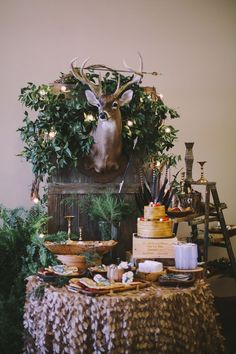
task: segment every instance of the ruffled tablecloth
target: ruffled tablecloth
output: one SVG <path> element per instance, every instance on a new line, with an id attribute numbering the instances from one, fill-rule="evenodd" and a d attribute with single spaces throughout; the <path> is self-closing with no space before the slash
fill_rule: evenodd
<path id="1" fill-rule="evenodd" d="M 213 303 L 213 296 L 206 282 L 202 280 L 197 282 L 193 287 L 184 289 L 159 287 L 154 285 L 148 288 L 137 291 L 94 297 L 70 292 L 65 288 L 56 288 L 48 284 L 42 283 L 36 276 L 28 277 L 26 302 L 24 312 L 24 326 L 26 331 L 25 342 L 25 353 L 42 354 L 58 353 L 63 354 L 136 354 L 140 353 L 171 354 L 179 353 L 184 354 L 194 353 L 199 354 L 215 354 L 224 352 L 224 339 L 221 335 Z M 42 285 L 45 286 L 42 293 Z"/>

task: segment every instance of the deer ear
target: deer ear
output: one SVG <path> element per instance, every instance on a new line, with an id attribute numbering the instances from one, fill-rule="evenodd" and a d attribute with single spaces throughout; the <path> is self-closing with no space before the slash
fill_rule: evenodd
<path id="1" fill-rule="evenodd" d="M 88 103 L 93 106 L 99 107 L 100 105 L 100 103 L 96 96 L 92 91 L 88 90 L 86 90 L 85 93 Z"/>
<path id="2" fill-rule="evenodd" d="M 122 106 L 123 106 L 129 103 L 132 99 L 133 95 L 133 91 L 132 90 L 128 90 L 126 91 L 125 91 L 119 99 L 119 105 Z"/>

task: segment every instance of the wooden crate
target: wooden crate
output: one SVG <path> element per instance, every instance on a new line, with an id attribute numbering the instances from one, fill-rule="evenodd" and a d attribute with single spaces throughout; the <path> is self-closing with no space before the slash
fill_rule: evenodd
<path id="1" fill-rule="evenodd" d="M 166 238 L 144 238 L 140 237 L 136 234 L 133 234 L 133 257 L 135 258 L 160 259 L 173 259 L 174 257 L 174 246 L 177 242 L 177 238 L 176 237 Z"/>

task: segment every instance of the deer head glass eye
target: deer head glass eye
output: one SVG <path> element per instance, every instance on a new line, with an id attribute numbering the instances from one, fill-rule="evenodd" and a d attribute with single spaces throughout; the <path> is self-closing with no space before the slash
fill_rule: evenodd
<path id="1" fill-rule="evenodd" d="M 118 104 L 115 100 L 112 104 L 112 109 L 114 109 L 114 110 L 118 108 Z"/>

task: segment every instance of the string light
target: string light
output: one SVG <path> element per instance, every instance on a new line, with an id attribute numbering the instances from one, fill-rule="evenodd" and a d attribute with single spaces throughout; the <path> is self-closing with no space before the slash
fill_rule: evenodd
<path id="1" fill-rule="evenodd" d="M 56 135 L 56 132 L 52 130 L 53 131 L 50 131 L 48 135 L 50 139 L 54 139 Z"/>
<path id="2" fill-rule="evenodd" d="M 62 92 L 66 92 L 67 91 L 67 87 L 64 85 L 62 85 L 60 89 Z"/>
<path id="3" fill-rule="evenodd" d="M 132 122 L 134 121 L 128 120 L 127 125 L 130 127 L 132 127 L 134 123 Z"/>
<path id="4" fill-rule="evenodd" d="M 170 127 L 166 127 L 165 130 L 166 133 L 170 133 L 171 131 Z"/>
<path id="5" fill-rule="evenodd" d="M 46 95 L 46 91 L 43 89 L 42 88 L 39 92 L 40 96 L 45 96 Z"/>
<path id="6" fill-rule="evenodd" d="M 39 202 L 39 198 L 38 197 L 34 197 L 33 199 L 33 203 L 36 204 L 40 203 Z"/>
<path id="7" fill-rule="evenodd" d="M 88 114 L 84 113 L 84 115 L 85 121 L 90 122 L 95 120 L 95 118 L 92 114 Z"/>

